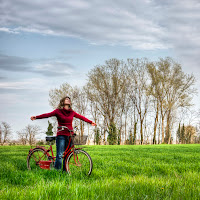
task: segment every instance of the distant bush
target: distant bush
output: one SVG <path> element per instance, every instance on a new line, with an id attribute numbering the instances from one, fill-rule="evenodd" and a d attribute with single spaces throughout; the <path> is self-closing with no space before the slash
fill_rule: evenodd
<path id="1" fill-rule="evenodd" d="M 43 140 L 41 140 L 37 142 L 36 145 L 44 145 L 45 144 Z"/>
<path id="2" fill-rule="evenodd" d="M 9 143 L 9 146 L 15 146 L 17 144 L 15 143 Z"/>

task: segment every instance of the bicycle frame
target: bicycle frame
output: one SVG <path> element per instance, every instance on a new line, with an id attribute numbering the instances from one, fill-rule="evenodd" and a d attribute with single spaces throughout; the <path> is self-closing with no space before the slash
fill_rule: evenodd
<path id="1" fill-rule="evenodd" d="M 51 143 L 50 146 L 47 150 L 45 147 L 41 146 L 36 146 L 36 147 L 32 149 L 32 147 L 29 151 L 28 157 L 31 154 L 34 149 L 38 149 L 38 148 L 43 150 L 44 151 L 44 155 L 41 157 L 40 158 L 38 162 L 35 164 L 38 164 L 40 168 L 45 169 L 49 169 L 50 171 L 50 165 L 55 162 L 56 157 L 54 156 L 53 151 Z M 74 160 L 76 165 L 79 166 L 80 166 L 80 163 L 77 156 L 75 158 L 75 150 L 79 149 L 83 149 L 81 148 L 75 148 L 74 143 L 73 145 L 72 140 L 72 135 L 70 135 L 69 143 L 66 149 L 63 154 L 63 157 L 61 158 L 65 158 L 67 161 L 67 159 L 71 152 L 73 152 L 74 156 Z M 46 154 L 49 160 L 47 161 L 42 160 L 46 156 Z M 70 144 L 72 146 L 69 149 Z M 51 152 L 51 156 L 50 154 L 49 152 Z M 72 143 L 72 145 L 71 144 Z"/>

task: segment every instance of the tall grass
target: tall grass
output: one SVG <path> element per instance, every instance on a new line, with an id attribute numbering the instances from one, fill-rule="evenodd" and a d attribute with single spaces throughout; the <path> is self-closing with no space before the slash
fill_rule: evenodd
<path id="1" fill-rule="evenodd" d="M 200 145 L 156 145 L 154 146 L 86 146 L 85 149 L 91 156 L 93 161 L 93 171 L 91 177 L 69 176 L 68 174 L 56 171 L 42 170 L 38 172 L 34 171 L 28 171 L 26 165 L 26 158 L 30 147 L 26 146 L 0 146 L 0 199 L 25 199 L 29 200 L 48 199 L 78 199 L 100 199 L 104 200 L 107 199 L 111 200 L 124 199 L 177 199 L 192 199 L 190 200 L 200 199 Z"/>

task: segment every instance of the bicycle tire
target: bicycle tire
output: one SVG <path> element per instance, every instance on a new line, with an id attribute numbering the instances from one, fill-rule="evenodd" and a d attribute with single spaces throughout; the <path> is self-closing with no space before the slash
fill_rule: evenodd
<path id="1" fill-rule="evenodd" d="M 69 174 L 74 176 L 79 175 L 89 176 L 92 172 L 93 165 L 92 160 L 89 154 L 83 150 L 75 150 L 75 152 L 70 153 L 65 163 L 66 170 Z M 74 158 L 75 155 L 75 160 Z"/>
<path id="2" fill-rule="evenodd" d="M 43 149 L 39 148 L 36 148 L 32 150 L 32 151 L 27 158 L 27 168 L 30 170 L 41 170 L 41 169 L 38 162 L 41 160 L 43 161 L 47 161 L 51 160 L 48 156 Z"/>

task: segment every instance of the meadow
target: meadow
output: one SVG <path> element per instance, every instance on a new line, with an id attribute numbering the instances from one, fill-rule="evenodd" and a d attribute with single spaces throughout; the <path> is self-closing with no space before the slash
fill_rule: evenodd
<path id="1" fill-rule="evenodd" d="M 93 161 L 93 171 L 90 177 L 72 176 L 55 170 L 27 171 L 26 160 L 30 146 L 0 146 L 0 199 L 21 199 L 32 200 L 47 199 L 52 200 L 67 199 L 88 199 L 92 200 L 99 199 L 105 200 L 132 199 L 138 199 L 145 200 L 150 199 L 157 200 L 161 199 L 190 200 L 200 199 L 200 144 L 191 145 L 158 145 L 134 146 L 130 145 L 120 146 L 85 146 L 85 150 L 89 153 Z"/>

